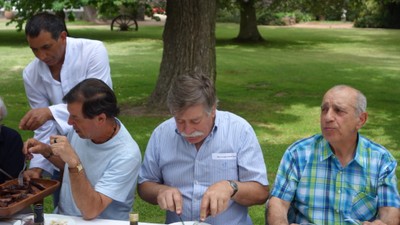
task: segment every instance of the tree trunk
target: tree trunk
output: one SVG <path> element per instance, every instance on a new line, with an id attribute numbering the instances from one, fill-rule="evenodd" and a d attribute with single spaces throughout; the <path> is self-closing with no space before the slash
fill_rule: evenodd
<path id="1" fill-rule="evenodd" d="M 161 65 L 159 75 L 156 86 L 151 95 L 148 102 L 148 108 L 161 109 L 166 109 L 166 102 L 167 94 L 172 82 L 178 76 L 193 73 L 202 73 L 208 75 L 215 81 L 216 77 L 215 33 L 216 11 L 216 0 L 168 0 L 166 6 L 167 18 L 164 28 L 163 39 L 164 47 Z"/>
<path id="2" fill-rule="evenodd" d="M 256 11 L 254 5 L 255 0 L 238 0 L 239 5 L 240 9 L 240 30 L 238 35 L 235 39 L 236 41 L 243 42 L 259 42 L 264 40 L 258 30 L 257 24 Z"/>

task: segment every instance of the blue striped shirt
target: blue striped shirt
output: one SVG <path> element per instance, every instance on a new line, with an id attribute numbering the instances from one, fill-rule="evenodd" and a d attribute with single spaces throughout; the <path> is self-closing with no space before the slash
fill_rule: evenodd
<path id="1" fill-rule="evenodd" d="M 155 129 L 149 141 L 139 176 L 139 183 L 150 181 L 159 183 L 178 188 L 183 196 L 183 207 L 182 218 L 188 221 L 200 219 L 200 206 L 203 195 L 209 186 L 222 180 L 255 181 L 268 186 L 266 167 L 260 145 L 253 129 L 244 119 L 229 112 L 217 111 L 214 127 L 203 143 L 199 151 L 183 137 L 178 133 L 174 118 L 165 121 Z M 215 217 L 208 217 L 205 222 L 215 225 L 251 225 L 252 222 L 248 214 L 248 208 L 230 200 L 228 209 Z M 174 212 L 167 211 L 166 223 L 170 223 L 180 221 Z"/>
<path id="2" fill-rule="evenodd" d="M 360 135 L 358 137 L 358 142 L 355 156 L 347 166 L 343 167 L 332 151 L 328 142 L 319 134 L 296 142 L 288 148 L 283 157 L 277 174 L 273 190 L 271 195 L 292 203 L 295 214 L 294 222 L 298 223 L 329 224 L 357 224 L 361 221 L 370 221 L 375 220 L 380 207 L 400 207 L 400 200 L 397 186 L 396 169 L 397 163 L 394 157 L 383 146 L 379 145 Z"/>

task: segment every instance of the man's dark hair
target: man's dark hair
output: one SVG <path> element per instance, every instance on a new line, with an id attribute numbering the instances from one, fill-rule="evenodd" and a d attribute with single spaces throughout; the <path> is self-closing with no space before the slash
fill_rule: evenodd
<path id="1" fill-rule="evenodd" d="M 25 31 L 25 35 L 30 37 L 33 38 L 37 37 L 40 33 L 42 31 L 46 31 L 51 33 L 53 39 L 56 40 L 60 37 L 61 32 L 65 31 L 68 35 L 67 27 L 66 29 L 65 21 L 60 17 L 50 13 L 46 12 L 41 12 L 31 17 L 27 23 L 26 22 Z"/>
<path id="2" fill-rule="evenodd" d="M 100 114 L 103 113 L 109 118 L 118 116 L 120 111 L 117 105 L 117 100 L 115 95 L 112 89 L 105 83 L 101 80 L 94 78 L 91 78 L 84 80 L 78 84 L 73 88 L 63 97 L 63 101 L 68 104 L 78 102 L 82 102 L 82 112 L 85 117 L 91 119 Z"/>

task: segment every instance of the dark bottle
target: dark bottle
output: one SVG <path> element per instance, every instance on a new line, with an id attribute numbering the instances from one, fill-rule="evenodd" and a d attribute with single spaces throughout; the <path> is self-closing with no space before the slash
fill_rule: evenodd
<path id="1" fill-rule="evenodd" d="M 44 218 L 43 205 L 41 204 L 35 204 L 34 207 L 34 225 L 42 225 L 46 224 L 44 222 Z"/>

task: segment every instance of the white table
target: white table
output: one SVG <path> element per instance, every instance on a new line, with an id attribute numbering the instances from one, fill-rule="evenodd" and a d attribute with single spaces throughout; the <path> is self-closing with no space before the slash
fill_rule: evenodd
<path id="1" fill-rule="evenodd" d="M 76 223 L 76 225 L 77 225 L 96 224 L 97 225 L 128 225 L 130 224 L 129 221 L 114 220 L 102 219 L 85 220 L 81 217 L 68 216 L 68 217 L 73 219 Z M 140 222 L 139 221 L 139 225 L 166 225 L 164 224 L 152 223 Z"/>
<path id="2" fill-rule="evenodd" d="M 130 225 L 129 221 L 114 220 L 102 219 L 85 220 L 81 217 L 69 216 L 61 215 L 49 214 L 45 214 L 45 218 L 47 217 L 56 216 L 72 219 L 76 224 L 77 225 L 88 225 L 90 224 L 95 225 L 93 224 L 100 225 Z M 15 224 L 19 225 L 18 218 L 22 218 L 26 215 L 19 214 L 12 217 L 17 219 L 15 220 L 11 219 L 11 220 L 4 221 L 6 220 L 0 220 L 0 225 L 13 225 Z M 139 225 L 164 225 L 166 224 L 153 223 L 139 222 Z M 25 214 L 28 215 L 30 214 Z"/>

